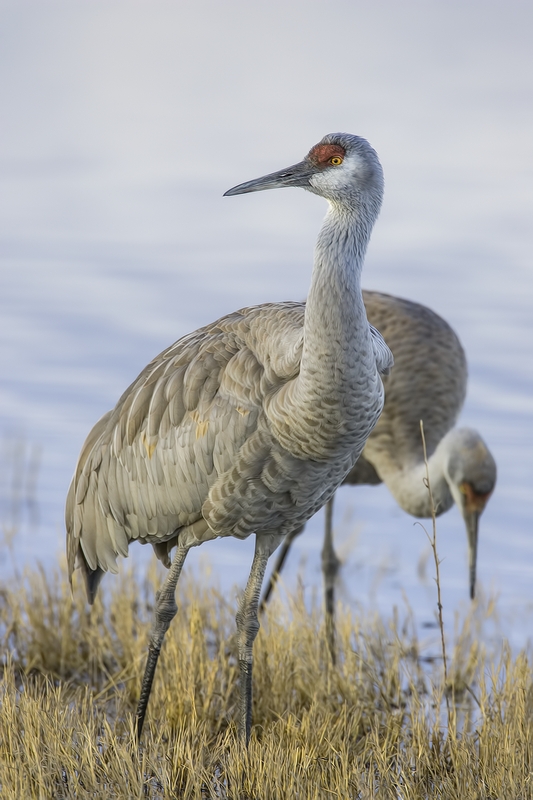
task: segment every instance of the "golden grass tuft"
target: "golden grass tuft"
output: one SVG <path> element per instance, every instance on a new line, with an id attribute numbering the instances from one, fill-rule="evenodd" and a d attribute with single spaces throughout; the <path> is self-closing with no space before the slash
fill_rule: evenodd
<path id="1" fill-rule="evenodd" d="M 531 665 L 524 654 L 513 657 L 508 648 L 489 656 L 483 650 L 474 617 L 461 627 L 448 663 L 448 680 L 445 686 L 440 663 L 424 667 L 410 614 L 385 620 L 373 615 L 363 620 L 343 611 L 338 618 L 339 661 L 334 667 L 329 660 L 321 614 L 296 601 L 291 609 L 274 606 L 269 610 L 254 647 L 254 726 L 249 750 L 245 753 L 236 738 L 237 667 L 234 634 L 235 602 L 183 575 L 178 613 L 167 636 L 156 675 L 140 752 L 133 745 L 133 717 L 143 669 L 153 599 L 161 578 L 154 568 L 143 582 L 130 571 L 105 582 L 105 597 L 89 609 L 78 585 L 72 597 L 64 572 L 48 576 L 41 570 L 0 589 L 0 631 L 4 656 L 0 696 L 0 796 L 4 798 L 233 798 L 237 800 L 351 798 L 518 800 L 533 797 L 533 701 Z"/>

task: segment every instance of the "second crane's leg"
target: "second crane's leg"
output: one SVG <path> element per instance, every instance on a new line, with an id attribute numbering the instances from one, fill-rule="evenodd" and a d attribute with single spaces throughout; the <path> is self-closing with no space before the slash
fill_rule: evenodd
<path id="1" fill-rule="evenodd" d="M 161 589 L 157 594 L 155 608 L 155 617 L 151 635 L 147 661 L 142 683 L 140 696 L 136 712 L 137 732 L 137 740 L 140 740 L 147 707 L 157 663 L 165 635 L 177 611 L 175 596 L 175 590 L 185 559 L 191 545 L 178 544 L 169 572 Z"/>
<path id="2" fill-rule="evenodd" d="M 332 518 L 333 518 L 333 496 L 326 505 L 325 510 L 325 535 L 322 553 L 322 564 L 325 598 L 325 611 L 326 633 L 327 642 L 333 664 L 336 660 L 335 647 L 335 623 L 334 619 L 335 583 L 338 572 L 340 566 L 340 562 L 335 552 L 333 545 Z"/>
<path id="3" fill-rule="evenodd" d="M 258 619 L 258 607 L 262 583 L 269 557 L 279 543 L 281 537 L 275 534 L 258 534 L 256 538 L 255 552 L 248 581 L 244 592 L 236 618 L 238 642 L 240 679 L 239 738 L 247 746 L 250 738 L 252 714 L 252 686 L 253 644 L 260 626 Z"/>
<path id="4" fill-rule="evenodd" d="M 259 606 L 259 612 L 262 613 L 278 580 L 287 556 L 295 538 L 303 532 L 305 526 L 303 526 L 286 535 L 279 549 L 277 558 L 273 568 L 268 582 Z"/>

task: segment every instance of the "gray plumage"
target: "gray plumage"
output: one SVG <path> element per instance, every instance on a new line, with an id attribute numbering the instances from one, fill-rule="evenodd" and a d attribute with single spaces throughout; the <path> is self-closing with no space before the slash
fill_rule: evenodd
<path id="1" fill-rule="evenodd" d="M 247 742 L 250 733 L 252 646 L 258 628 L 257 605 L 267 559 L 285 535 L 304 524 L 332 495 L 358 458 L 383 406 L 382 375 L 389 371 L 393 358 L 379 333 L 368 324 L 361 294 L 360 274 L 371 230 L 380 208 L 383 189 L 382 171 L 377 155 L 365 140 L 345 133 L 326 136 L 300 164 L 234 188 L 225 194 L 237 194 L 284 186 L 299 186 L 328 199 L 329 209 L 318 238 L 308 303 L 273 303 L 239 310 L 179 340 L 152 361 L 121 397 L 115 408 L 97 423 L 84 445 L 68 495 L 66 514 L 68 563 L 71 575 L 76 563 L 82 568 L 91 602 L 103 571 L 116 571 L 116 556 L 126 556 L 130 540 L 150 543 L 161 560 L 169 567 L 169 551 L 177 545 L 171 569 L 158 599 L 149 659 L 137 714 L 140 735 L 155 665 L 165 632 L 176 611 L 174 591 L 188 548 L 219 536 L 246 537 L 256 532 L 256 554 L 237 620 L 241 677 L 240 733 Z"/>
<path id="2" fill-rule="evenodd" d="M 496 466 L 493 456 L 477 431 L 466 428 L 453 428 L 465 400 L 467 384 L 467 365 L 464 350 L 456 334 L 445 320 L 423 305 L 386 294 L 364 291 L 363 296 L 369 322 L 379 328 L 394 356 L 394 370 L 384 378 L 385 404 L 379 420 L 369 437 L 361 456 L 343 482 L 354 485 L 385 483 L 403 510 L 416 517 L 430 517 L 432 512 L 429 493 L 424 481 L 426 474 L 420 424 L 423 420 L 428 460 L 429 477 L 437 516 L 457 504 L 464 519 L 468 539 L 470 596 L 475 594 L 478 521 L 495 486 Z M 329 509 L 323 556 L 324 579 L 326 588 L 326 612 L 333 613 L 333 584 L 339 562 L 333 550 L 331 526 L 331 507 Z M 299 531 L 294 531 L 284 544 L 265 595 L 266 601 L 292 541 Z"/>
<path id="3" fill-rule="evenodd" d="M 334 394 L 316 393 L 311 385 L 307 405 L 295 405 L 280 388 L 296 386 L 303 345 L 304 304 L 278 303 L 242 309 L 180 340 L 153 360 L 121 397 L 116 407 L 98 422 L 85 444 L 68 497 L 68 548 L 70 569 L 77 553 L 92 585 L 94 571 L 117 571 L 116 555 L 127 556 L 129 542 L 134 539 L 153 544 L 159 557 L 169 567 L 168 554 L 183 528 L 202 520 L 206 527 L 194 535 L 200 540 L 229 535 L 244 538 L 259 528 L 283 535 L 323 505 L 331 492 L 330 483 L 340 483 L 364 443 L 365 435 L 379 413 L 381 390 L 376 380 L 368 380 L 375 393 L 353 411 L 336 411 Z M 369 420 L 368 429 L 358 430 L 357 415 L 362 412 Z M 345 443 L 345 438 L 353 441 L 354 452 Z M 341 459 L 329 460 L 339 451 Z"/>

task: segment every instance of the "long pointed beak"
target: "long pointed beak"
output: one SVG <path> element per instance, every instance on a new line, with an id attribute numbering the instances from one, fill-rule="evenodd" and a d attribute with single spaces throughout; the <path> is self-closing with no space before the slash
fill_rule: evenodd
<path id="1" fill-rule="evenodd" d="M 478 536 L 478 529 L 480 513 L 478 510 L 464 512 L 464 518 L 467 532 L 469 555 L 469 572 L 470 598 L 474 599 L 475 595 L 476 575 L 477 552 Z"/>
<path id="2" fill-rule="evenodd" d="M 305 188 L 309 186 L 309 179 L 316 170 L 316 167 L 309 161 L 305 160 L 292 166 L 264 176 L 238 185 L 225 192 L 223 196 L 231 196 L 270 189 L 288 187 L 292 186 Z"/>

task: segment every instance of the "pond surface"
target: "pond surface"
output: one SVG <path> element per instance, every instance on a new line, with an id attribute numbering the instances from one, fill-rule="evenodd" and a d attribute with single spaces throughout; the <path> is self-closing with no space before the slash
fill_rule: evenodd
<path id="1" fill-rule="evenodd" d="M 39 560 L 51 569 L 64 549 L 63 510 L 65 495 L 81 445 L 90 428 L 155 354 L 184 334 L 236 308 L 269 300 L 304 299 L 309 285 L 314 240 L 326 208 L 323 200 L 296 190 L 222 199 L 229 186 L 298 161 L 327 131 L 348 130 L 368 137 L 381 156 L 386 178 L 385 204 L 374 232 L 365 267 L 364 286 L 424 302 L 452 323 L 467 352 L 470 374 L 468 396 L 459 422 L 480 430 L 498 462 L 498 485 L 481 521 L 478 575 L 481 605 L 496 595 L 498 618 L 486 637 L 508 636 L 516 647 L 528 644 L 533 628 L 533 225 L 532 11 L 525 6 L 480 2 L 432 7 L 408 0 L 400 5 L 338 2 L 272 2 L 262 12 L 242 2 L 202 2 L 188 11 L 158 0 L 146 5 L 112 1 L 90 4 L 2 3 L 0 100 L 5 120 L 0 138 L 0 359 L 1 392 L 0 520 L 4 537 L 0 566 L 3 576 Z M 335 506 L 336 541 L 343 563 L 340 599 L 352 606 L 384 612 L 410 605 L 422 629 L 434 619 L 436 597 L 428 543 L 423 528 L 398 508 L 385 487 L 341 488 Z M 468 612 L 466 537 L 456 508 L 440 518 L 437 526 L 446 625 Z M 208 558 L 214 578 L 226 592 L 245 583 L 254 543 L 223 540 L 206 545 L 190 555 L 190 570 Z M 302 584 L 309 597 L 320 592 L 321 512 L 297 542 L 284 578 L 289 589 Z M 133 546 L 130 557 L 144 564 L 152 551 Z"/>

